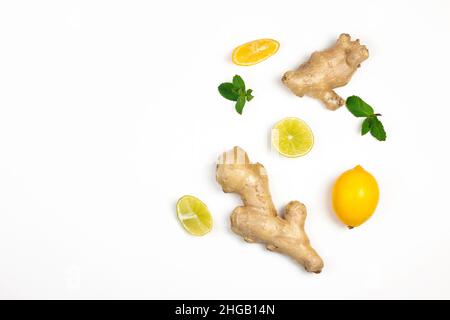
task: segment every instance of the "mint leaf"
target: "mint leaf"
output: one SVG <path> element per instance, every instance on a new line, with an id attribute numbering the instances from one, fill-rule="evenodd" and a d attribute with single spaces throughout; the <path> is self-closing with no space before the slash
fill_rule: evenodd
<path id="1" fill-rule="evenodd" d="M 237 100 L 235 107 L 236 111 L 240 114 L 242 114 L 243 109 L 246 102 L 245 96 L 240 96 Z"/>
<path id="2" fill-rule="evenodd" d="M 237 91 L 232 83 L 222 83 L 218 88 L 220 94 L 225 98 L 232 101 L 237 101 L 239 97 L 238 89 Z"/>
<path id="3" fill-rule="evenodd" d="M 346 99 L 346 105 L 348 109 L 354 116 L 359 117 L 368 117 L 374 114 L 374 111 L 372 107 L 365 102 L 360 98 L 356 96 L 352 96 Z"/>
<path id="4" fill-rule="evenodd" d="M 218 88 L 219 93 L 225 98 L 232 101 L 235 101 L 235 108 L 238 113 L 242 114 L 244 106 L 247 101 L 253 100 L 252 89 L 246 90 L 244 81 L 239 75 L 235 75 L 232 80 L 232 82 L 228 82 L 220 84 Z"/>
<path id="5" fill-rule="evenodd" d="M 253 90 L 252 89 L 248 89 L 246 93 L 246 99 L 247 101 L 251 101 L 254 97 L 252 94 Z"/>
<path id="6" fill-rule="evenodd" d="M 243 80 L 239 75 L 235 75 L 233 78 L 233 86 L 237 89 L 241 89 L 244 93 L 245 91 L 245 84 Z"/>
<path id="7" fill-rule="evenodd" d="M 386 133 L 383 126 L 382 122 L 377 118 L 382 115 L 378 113 L 375 114 L 373 108 L 365 102 L 358 96 L 352 96 L 347 98 L 346 105 L 348 109 L 354 116 L 359 117 L 364 117 L 361 128 L 361 135 L 366 135 L 369 131 L 373 137 L 380 141 L 386 141 Z"/>
<path id="8" fill-rule="evenodd" d="M 361 135 L 365 135 L 366 134 L 371 130 L 372 125 L 372 121 L 373 117 L 368 117 L 363 121 L 361 129 Z"/>
<path id="9" fill-rule="evenodd" d="M 386 133 L 383 125 L 381 121 L 376 117 L 372 117 L 369 119 L 372 119 L 371 122 L 372 123 L 370 131 L 372 136 L 376 138 L 377 140 L 381 141 L 385 141 L 386 139 Z"/>

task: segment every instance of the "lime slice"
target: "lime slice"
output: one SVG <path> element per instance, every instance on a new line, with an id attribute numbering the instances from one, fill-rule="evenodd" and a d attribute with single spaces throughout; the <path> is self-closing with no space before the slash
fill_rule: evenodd
<path id="1" fill-rule="evenodd" d="M 271 136 L 272 144 L 277 151 L 284 156 L 289 157 L 299 157 L 307 154 L 311 150 L 314 143 L 314 139 L 313 134 L 310 128 L 303 120 L 293 117 L 289 117 L 278 122 L 272 127 Z"/>
<path id="2" fill-rule="evenodd" d="M 206 205 L 202 201 L 195 197 L 189 195 L 185 195 L 178 200 L 176 207 L 178 219 L 179 219 L 182 225 L 188 233 L 197 236 L 202 236 L 211 231 L 213 223 L 211 215 Z"/>

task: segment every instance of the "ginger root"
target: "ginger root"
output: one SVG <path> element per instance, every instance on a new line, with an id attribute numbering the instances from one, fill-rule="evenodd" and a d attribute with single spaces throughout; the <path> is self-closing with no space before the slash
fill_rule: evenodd
<path id="1" fill-rule="evenodd" d="M 218 161 L 216 172 L 216 178 L 225 193 L 235 193 L 239 194 L 244 205 L 235 208 L 231 216 L 231 228 L 237 234 L 243 237 L 245 241 L 263 243 L 268 250 L 283 253 L 291 257 L 304 266 L 308 272 L 320 273 L 323 267 L 323 261 L 312 247 L 304 229 L 304 225 L 306 217 L 306 207 L 298 201 L 291 201 L 285 208 L 284 218 L 279 216 L 272 202 L 268 184 L 268 179 L 264 167 L 258 163 L 250 163 L 247 153 L 239 147 L 234 147 L 233 149 L 222 154 Z"/>
<path id="2" fill-rule="evenodd" d="M 284 74 L 282 81 L 295 95 L 302 97 L 306 95 L 319 100 L 323 102 L 328 109 L 335 110 L 346 103 L 333 89 L 344 86 L 348 83 L 360 64 L 370 56 L 367 48 L 359 43 L 359 40 L 351 41 L 350 35 L 346 34 L 341 34 L 335 44 L 330 48 L 326 50 L 313 53 L 307 62 L 303 63 L 296 71 L 289 71 Z"/>

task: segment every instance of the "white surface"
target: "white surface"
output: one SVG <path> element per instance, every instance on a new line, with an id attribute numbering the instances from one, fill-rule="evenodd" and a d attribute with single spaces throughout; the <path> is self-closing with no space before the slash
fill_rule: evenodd
<path id="1" fill-rule="evenodd" d="M 450 298 L 450 238 L 448 126 L 450 117 L 449 98 L 450 2 L 446 1 L 273 1 L 1 1 L 0 6 L 0 298 L 9 298 L 351 298 Z M 240 202 L 236 196 L 223 193 L 214 179 L 216 156 L 237 144 L 246 149 L 253 160 L 263 163 L 268 170 L 274 201 L 279 208 L 296 198 L 308 207 L 307 231 L 326 264 L 322 275 L 309 275 L 286 257 L 265 251 L 262 246 L 247 244 L 229 230 L 229 214 Z M 344 109 L 332 113 L 310 98 L 296 98 L 279 83 L 284 71 L 295 68 L 313 51 L 328 47 L 342 31 L 359 38 L 370 48 L 370 57 L 347 86 L 337 91 L 343 96 L 358 94 L 380 111 L 389 137 L 384 144 L 358 134 L 360 122 Z M 339 224 L 330 211 L 330 188 L 336 176 L 360 163 L 380 181 L 381 197 L 377 212 L 366 225 L 351 231 Z M 269 149 L 268 136 L 270 125 L 286 116 L 298 116 L 309 123 L 315 134 L 315 147 L 308 156 L 298 159 L 283 159 Z M 201 239 L 187 235 L 176 220 L 174 208 L 177 197 L 192 193 L 206 202 L 214 216 L 214 231 Z M 269 60 L 253 67 L 236 67 L 229 61 L 230 51 L 237 45 L 264 36 L 280 40 L 281 50 Z M 238 73 L 254 91 L 255 99 L 246 106 L 242 117 L 217 92 L 217 85 Z"/>

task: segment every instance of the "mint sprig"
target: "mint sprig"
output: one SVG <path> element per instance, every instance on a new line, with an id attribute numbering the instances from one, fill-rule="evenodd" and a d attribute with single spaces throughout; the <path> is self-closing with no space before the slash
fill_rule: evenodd
<path id="1" fill-rule="evenodd" d="M 242 114 L 245 103 L 250 101 L 254 98 L 252 94 L 253 90 L 251 89 L 246 90 L 245 82 L 243 80 L 239 75 L 235 75 L 232 80 L 232 82 L 228 82 L 220 84 L 218 88 L 219 93 L 226 99 L 236 102 L 235 107 L 236 111 L 240 114 Z"/>
<path id="2" fill-rule="evenodd" d="M 361 135 L 366 135 L 369 131 L 373 137 L 380 141 L 386 141 L 386 133 L 383 125 L 379 118 L 382 114 L 375 113 L 373 108 L 359 97 L 355 96 L 350 96 L 352 97 L 347 98 L 346 103 L 347 109 L 356 117 L 363 117 L 365 118 L 362 124 L 361 131 Z"/>

